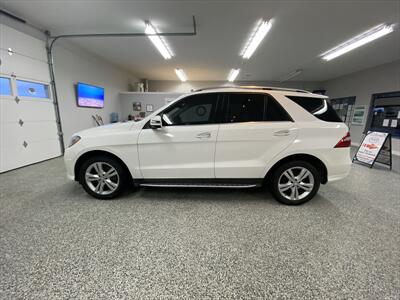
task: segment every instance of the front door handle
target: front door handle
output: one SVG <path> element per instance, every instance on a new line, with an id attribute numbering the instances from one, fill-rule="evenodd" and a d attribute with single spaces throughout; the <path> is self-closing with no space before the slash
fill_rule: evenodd
<path id="1" fill-rule="evenodd" d="M 204 132 L 202 133 L 201 133 L 197 135 L 196 134 L 196 138 L 200 139 L 204 139 L 209 138 L 211 137 L 211 133 L 209 132 Z"/>
<path id="2" fill-rule="evenodd" d="M 276 136 L 289 136 L 290 134 L 290 130 L 281 130 L 277 131 L 273 133 L 275 137 Z"/>

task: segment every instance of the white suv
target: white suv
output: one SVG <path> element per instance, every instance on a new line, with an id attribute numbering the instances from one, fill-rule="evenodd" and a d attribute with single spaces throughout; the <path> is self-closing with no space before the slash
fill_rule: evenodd
<path id="1" fill-rule="evenodd" d="M 268 185 L 275 198 L 282 203 L 294 205 L 303 203 L 311 199 L 318 191 L 320 184 L 344 178 L 349 172 L 351 164 L 350 155 L 350 138 L 347 126 L 339 118 L 328 102 L 327 97 L 305 91 L 263 87 L 226 87 L 200 90 L 181 97 L 139 122 L 132 122 L 103 126 L 82 131 L 73 136 L 70 146 L 65 152 L 65 161 L 69 178 L 80 182 L 89 194 L 100 199 L 110 199 L 116 197 L 130 182 L 136 186 L 246 188 Z"/>

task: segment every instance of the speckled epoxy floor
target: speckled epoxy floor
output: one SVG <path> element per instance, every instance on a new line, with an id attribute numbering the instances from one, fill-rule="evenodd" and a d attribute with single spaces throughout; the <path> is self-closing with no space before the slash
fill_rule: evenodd
<path id="1" fill-rule="evenodd" d="M 400 292 L 400 174 L 393 172 L 354 165 L 348 179 L 322 186 L 317 197 L 305 205 L 293 207 L 277 204 L 268 193 L 258 190 L 143 189 L 129 193 L 114 201 L 99 201 L 89 197 L 79 185 L 66 179 L 62 159 L 56 159 L 0 175 L 0 299 L 65 299 L 69 298 L 98 299 L 128 298 L 133 299 L 186 298 L 198 299 L 217 298 L 312 299 L 398 299 Z"/>

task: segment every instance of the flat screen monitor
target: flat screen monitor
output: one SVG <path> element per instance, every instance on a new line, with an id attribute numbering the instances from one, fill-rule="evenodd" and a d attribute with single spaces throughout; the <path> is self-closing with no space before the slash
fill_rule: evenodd
<path id="1" fill-rule="evenodd" d="M 77 105 L 80 107 L 103 108 L 104 106 L 104 88 L 78 82 L 76 86 L 77 101 Z"/>

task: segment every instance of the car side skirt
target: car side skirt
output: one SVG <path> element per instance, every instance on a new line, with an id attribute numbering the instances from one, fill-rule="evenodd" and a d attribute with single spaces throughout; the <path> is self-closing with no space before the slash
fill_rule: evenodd
<path id="1" fill-rule="evenodd" d="M 160 187 L 178 187 L 201 188 L 251 188 L 258 187 L 262 186 L 263 180 L 262 178 L 248 179 L 249 178 L 241 179 L 236 178 L 228 179 L 217 179 L 213 178 L 209 179 L 200 179 L 194 178 L 196 179 L 147 179 L 135 180 L 134 184 L 137 186 Z"/>

